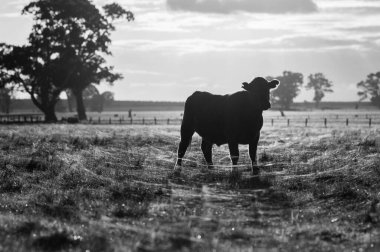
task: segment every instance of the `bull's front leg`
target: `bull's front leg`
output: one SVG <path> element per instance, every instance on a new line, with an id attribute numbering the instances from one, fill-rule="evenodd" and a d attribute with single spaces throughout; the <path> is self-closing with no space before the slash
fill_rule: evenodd
<path id="1" fill-rule="evenodd" d="M 213 167 L 212 156 L 212 143 L 204 139 L 202 139 L 201 148 L 204 155 L 205 159 L 207 163 L 208 168 L 211 169 Z"/>
<path id="2" fill-rule="evenodd" d="M 230 154 L 230 156 L 232 161 L 232 165 L 235 166 L 237 165 L 239 158 L 239 154 L 238 143 L 230 142 L 228 143 Z M 233 172 L 237 171 L 237 168 L 235 167 L 234 166 L 232 170 Z"/>
<path id="3" fill-rule="evenodd" d="M 260 136 L 260 132 L 259 131 L 249 144 L 249 154 L 251 159 L 252 165 L 252 173 L 253 175 L 257 175 L 259 174 L 259 170 L 257 166 L 257 156 L 256 158 L 257 152 L 257 147 Z"/>

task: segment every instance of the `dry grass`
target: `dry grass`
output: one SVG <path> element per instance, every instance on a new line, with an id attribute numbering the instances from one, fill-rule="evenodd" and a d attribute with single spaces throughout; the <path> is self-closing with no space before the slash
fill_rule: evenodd
<path id="1" fill-rule="evenodd" d="M 240 173 L 231 173 L 227 147 L 214 148 L 215 170 L 205 171 L 203 157 L 199 147 L 200 139 L 195 136 L 180 176 L 172 174 L 179 137 L 179 126 L 101 126 L 35 125 L 30 126 L 1 126 L 0 134 L 0 251 L 60 250 L 83 251 L 253 251 L 260 249 L 264 251 L 358 251 L 362 250 L 373 251 L 380 249 L 380 155 L 374 139 L 380 132 L 373 129 L 275 128 L 268 127 L 263 130 L 259 148 L 261 177 L 251 176 L 249 172 L 249 158 L 245 147 L 241 147 Z"/>

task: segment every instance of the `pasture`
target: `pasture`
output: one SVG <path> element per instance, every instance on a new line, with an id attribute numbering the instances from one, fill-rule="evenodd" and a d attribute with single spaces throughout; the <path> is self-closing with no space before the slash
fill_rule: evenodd
<path id="1" fill-rule="evenodd" d="M 126 125 L 0 125 L 0 251 L 62 250 L 79 251 L 301 251 L 380 251 L 380 146 L 375 142 L 380 133 L 379 127 L 330 125 L 326 128 L 321 125 L 313 127 L 276 125 L 272 126 L 265 122 L 258 148 L 258 158 L 261 172 L 261 176 L 252 176 L 249 171 L 250 163 L 247 148 L 240 145 L 239 173 L 231 173 L 229 156 L 227 146 L 213 148 L 215 169 L 207 171 L 200 147 L 200 138 L 194 137 L 190 148 L 185 156 L 182 172 L 178 177 L 172 173 L 179 140 L 179 125 L 130 126 Z"/>

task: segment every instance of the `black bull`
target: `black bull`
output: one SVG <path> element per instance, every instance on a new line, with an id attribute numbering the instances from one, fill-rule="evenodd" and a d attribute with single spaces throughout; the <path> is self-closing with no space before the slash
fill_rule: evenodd
<path id="1" fill-rule="evenodd" d="M 228 144 L 233 165 L 237 165 L 239 157 L 238 144 L 249 144 L 249 153 L 252 163 L 253 169 L 253 173 L 257 174 L 259 170 L 255 169 L 257 147 L 263 122 L 262 112 L 270 108 L 270 89 L 276 88 L 279 84 L 279 80 L 273 80 L 269 82 L 261 76 L 255 79 L 250 83 L 243 83 L 243 88 L 247 91 L 242 91 L 229 95 L 214 95 L 207 92 L 195 92 L 186 100 L 183 121 L 181 127 L 181 139 L 178 150 L 178 158 L 176 167 L 181 166 L 183 157 L 194 133 L 197 132 L 202 138 L 201 148 L 209 168 L 213 166 L 212 157 L 212 148 L 213 144 L 219 145 Z"/>

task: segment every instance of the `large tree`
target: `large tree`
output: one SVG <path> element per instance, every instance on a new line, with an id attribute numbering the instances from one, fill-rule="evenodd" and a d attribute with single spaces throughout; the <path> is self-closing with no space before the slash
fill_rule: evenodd
<path id="1" fill-rule="evenodd" d="M 332 82 L 327 79 L 322 73 L 318 73 L 314 74 L 310 74 L 308 77 L 309 81 L 306 86 L 306 89 L 313 89 L 314 91 L 314 96 L 313 100 L 315 101 L 315 105 L 318 109 L 320 103 L 326 92 L 332 92 L 334 91 L 330 88 L 332 87 Z"/>
<path id="2" fill-rule="evenodd" d="M 45 121 L 49 122 L 53 122 L 57 120 L 55 113 L 55 106 L 59 99 L 59 96 L 62 91 L 68 88 L 69 81 L 71 76 L 74 71 L 70 73 L 66 72 L 65 66 L 70 64 L 73 61 L 63 53 L 60 57 L 57 57 L 51 45 L 46 42 L 41 44 L 35 41 L 30 41 L 30 44 L 25 46 L 0 45 L 0 77 L 4 83 L 12 84 L 17 87 L 22 87 L 25 92 L 29 93 L 33 102 L 45 115 Z"/>
<path id="3" fill-rule="evenodd" d="M 358 83 L 357 87 L 362 90 L 358 92 L 359 97 L 360 95 L 360 100 L 364 100 L 370 97 L 370 101 L 376 106 L 380 108 L 380 72 L 376 72 L 378 73 L 370 73 L 367 77 L 367 79 Z"/>
<path id="4" fill-rule="evenodd" d="M 115 30 L 113 23 L 115 19 L 124 17 L 129 21 L 134 18 L 132 13 L 123 9 L 119 4 L 106 4 L 101 11 L 89 0 L 38 0 L 30 3 L 23 9 L 23 13 L 32 14 L 35 21 L 29 39 L 28 45 L 20 46 L 1 45 L 0 54 L 5 60 L 0 61 L 0 72 L 12 81 L 22 86 L 31 96 L 33 102 L 45 115 L 46 121 L 57 121 L 54 109 L 61 93 L 68 89 L 72 90 L 76 98 L 79 119 L 86 119 L 82 93 L 85 88 L 91 84 L 99 84 L 102 80 L 111 83 L 123 77 L 119 74 L 113 72 L 113 67 L 106 65 L 105 55 L 111 55 L 109 49 L 111 32 Z"/>
<path id="5" fill-rule="evenodd" d="M 299 94 L 300 88 L 302 86 L 303 82 L 303 75 L 300 73 L 288 71 L 284 71 L 282 76 L 275 77 L 280 81 L 281 84 L 272 93 L 272 98 L 275 104 L 277 104 L 280 106 L 280 110 L 282 111 L 290 108 L 291 104 L 293 103 L 293 99 Z M 267 78 L 271 79 L 271 77 Z"/>

